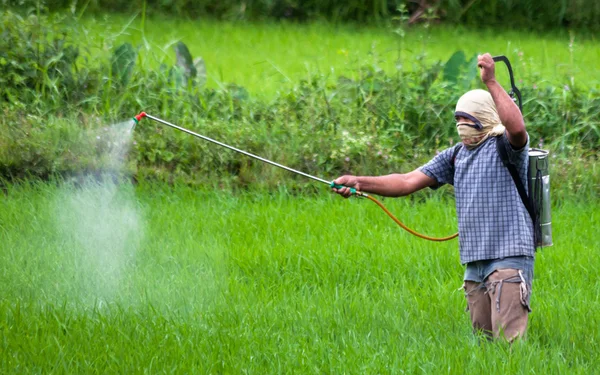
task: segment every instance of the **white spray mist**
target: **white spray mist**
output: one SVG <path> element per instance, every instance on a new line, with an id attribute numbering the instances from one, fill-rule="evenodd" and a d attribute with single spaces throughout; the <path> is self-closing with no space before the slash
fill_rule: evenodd
<path id="1" fill-rule="evenodd" d="M 67 270 L 72 277 L 73 285 L 68 286 L 69 296 L 84 304 L 93 303 L 99 305 L 115 301 L 119 295 L 124 293 L 133 282 L 131 275 L 136 250 L 143 236 L 143 228 L 140 210 L 136 202 L 133 186 L 122 174 L 128 152 L 131 145 L 134 125 L 132 120 L 101 129 L 95 136 L 99 145 L 102 169 L 77 177 L 77 184 L 66 184 L 56 198 L 57 227 L 64 239 L 64 249 L 72 257 L 71 270 Z"/>

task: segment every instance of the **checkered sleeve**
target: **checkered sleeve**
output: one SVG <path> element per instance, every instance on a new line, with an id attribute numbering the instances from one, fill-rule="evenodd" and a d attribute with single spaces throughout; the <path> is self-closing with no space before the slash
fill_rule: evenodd
<path id="1" fill-rule="evenodd" d="M 510 161 L 513 165 L 517 165 L 517 166 L 521 165 L 528 156 L 529 142 L 529 135 L 527 135 L 527 140 L 526 144 L 522 147 L 518 149 L 513 148 L 510 144 L 508 139 L 506 131 L 502 136 L 503 139 L 501 144 L 505 147 Z"/>
<path id="2" fill-rule="evenodd" d="M 437 181 L 437 185 L 432 186 L 431 189 L 436 189 L 445 184 L 454 184 L 454 169 L 451 160 L 453 156 L 455 148 L 461 144 L 458 144 L 453 147 L 444 150 L 427 163 L 419 168 L 420 171 Z"/>

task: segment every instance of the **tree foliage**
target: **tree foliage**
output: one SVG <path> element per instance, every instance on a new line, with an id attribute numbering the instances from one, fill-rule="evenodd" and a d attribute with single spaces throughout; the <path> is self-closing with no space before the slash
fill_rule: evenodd
<path id="1" fill-rule="evenodd" d="M 596 0 L 498 0 L 494 1 L 472 0 L 279 0 L 258 0 L 248 1 L 226 0 L 148 0 L 142 3 L 117 0 L 93 0 L 81 3 L 68 0 L 48 0 L 44 2 L 29 0 L 0 0 L 1 5 L 22 9 L 35 8 L 44 3 L 50 10 L 60 10 L 72 8 L 88 11 L 111 12 L 137 12 L 145 9 L 148 15 L 168 14 L 181 17 L 198 18 L 210 16 L 218 19 L 237 20 L 289 19 L 302 21 L 313 19 L 325 19 L 336 22 L 384 22 L 399 14 L 405 9 L 411 14 L 410 21 L 417 22 L 422 17 L 433 16 L 441 22 L 452 22 L 476 26 L 480 25 L 537 30 L 567 27 L 595 30 L 600 28 L 600 3 Z"/>

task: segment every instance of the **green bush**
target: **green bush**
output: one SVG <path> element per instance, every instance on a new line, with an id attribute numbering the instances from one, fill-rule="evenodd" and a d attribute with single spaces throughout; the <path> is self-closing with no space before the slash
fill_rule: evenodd
<path id="1" fill-rule="evenodd" d="M 0 35 L 0 102 L 4 102 L 14 107 L 21 108 L 34 106 L 34 109 L 43 107 L 57 110 L 64 107 L 66 103 L 76 105 L 95 93 L 99 77 L 97 72 L 85 56 L 80 56 L 80 48 L 72 42 L 71 35 L 76 32 L 74 23 L 66 17 L 50 16 L 38 13 L 33 13 L 23 16 L 11 11 L 2 11 L 0 21 L 2 31 Z"/>
<path id="2" fill-rule="evenodd" d="M 268 101 L 254 98 L 242 87 L 230 83 L 218 90 L 206 88 L 203 61 L 194 59 L 182 42 L 175 46 L 176 64 L 151 70 L 138 63 L 137 50 L 128 44 L 112 47 L 112 57 L 92 63 L 72 54 L 80 48 L 68 41 L 73 25 L 51 17 L 39 16 L 22 17 L 5 11 L 1 22 L 9 26 L 3 29 L 2 48 L 2 116 L 0 120 L 0 177 L 6 179 L 47 178 L 53 175 L 63 176 L 115 169 L 108 157 L 128 134 L 112 131 L 127 128 L 106 125 L 127 120 L 142 110 L 202 134 L 310 174 L 331 178 L 343 173 L 381 174 L 409 170 L 428 160 L 432 155 L 457 141 L 453 117 L 454 106 L 461 93 L 480 85 L 472 60 L 459 51 L 444 62 L 426 64 L 420 55 L 401 62 L 410 68 L 388 74 L 373 65 L 361 67 L 354 78 L 340 77 L 334 82 L 322 75 L 315 75 Z M 142 178 L 176 181 L 274 188 L 284 179 L 306 184 L 306 180 L 145 119 L 135 130 L 126 171 Z M 597 191 L 598 173 L 593 168 L 600 146 L 599 93 L 579 91 L 577 87 L 522 87 L 526 122 L 532 138 L 532 147 L 541 143 L 564 161 L 588 166 L 592 178 L 573 185 L 573 191 Z M 566 167 L 566 174 L 582 169 Z M 44 37 L 34 35 L 36 30 L 44 30 Z M 578 181 L 578 176 L 570 176 L 570 181 Z"/>

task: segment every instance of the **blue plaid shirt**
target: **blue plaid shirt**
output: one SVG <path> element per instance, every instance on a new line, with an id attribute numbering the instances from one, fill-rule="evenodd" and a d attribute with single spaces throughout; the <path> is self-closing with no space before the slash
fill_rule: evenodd
<path id="1" fill-rule="evenodd" d="M 418 169 L 438 182 L 436 189 L 444 184 L 451 184 L 455 187 L 456 210 L 458 218 L 460 259 L 463 264 L 474 261 L 504 258 L 514 256 L 534 256 L 535 251 L 532 221 L 518 193 L 515 184 L 497 152 L 496 137 L 491 137 L 477 148 L 470 150 L 463 146 L 456 156 L 453 168 L 451 160 L 455 150 L 460 144 L 445 150 Z M 522 181 L 527 187 L 529 139 L 523 149 L 515 150 L 505 141 L 510 161 L 516 166 Z"/>

